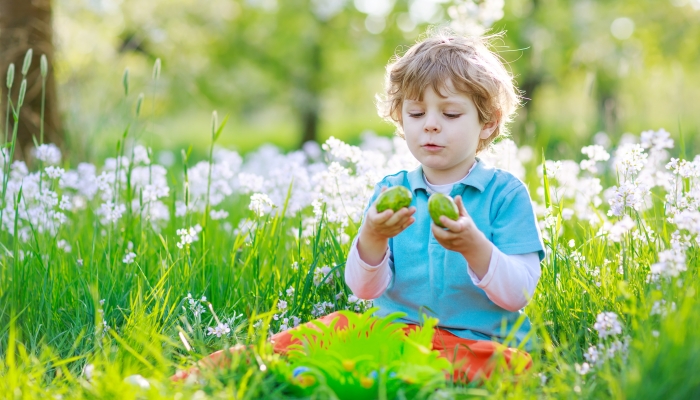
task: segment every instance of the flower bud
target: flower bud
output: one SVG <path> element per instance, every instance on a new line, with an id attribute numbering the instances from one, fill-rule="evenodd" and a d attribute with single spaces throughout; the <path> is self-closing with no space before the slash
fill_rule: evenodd
<path id="1" fill-rule="evenodd" d="M 48 63 L 47 58 L 45 54 L 42 54 L 42 55 L 40 59 L 40 66 L 41 76 L 46 79 L 48 72 Z"/>
<path id="2" fill-rule="evenodd" d="M 129 70 L 127 67 L 124 71 L 122 79 L 122 82 L 124 90 L 125 96 L 127 96 L 129 91 Z"/>
<path id="3" fill-rule="evenodd" d="M 8 89 L 11 89 L 14 79 L 15 66 L 14 63 L 11 63 L 8 68 L 6 85 Z"/>
<path id="4" fill-rule="evenodd" d="M 26 92 L 26 90 L 27 84 L 26 79 L 23 79 L 20 87 L 18 101 L 18 109 L 22 106 Z"/>
<path id="5" fill-rule="evenodd" d="M 140 112 L 143 100 L 144 100 L 144 94 L 142 93 L 140 93 L 137 100 L 136 107 L 136 116 L 137 118 L 140 114 Z"/>
<path id="6" fill-rule="evenodd" d="M 33 50 L 29 49 L 26 54 L 24 60 L 22 70 L 22 75 L 26 76 L 31 65 Z"/>
<path id="7" fill-rule="evenodd" d="M 159 58 L 157 59 L 156 60 L 153 68 L 153 72 L 152 76 L 153 80 L 157 80 L 159 78 L 161 70 L 161 59 Z"/>

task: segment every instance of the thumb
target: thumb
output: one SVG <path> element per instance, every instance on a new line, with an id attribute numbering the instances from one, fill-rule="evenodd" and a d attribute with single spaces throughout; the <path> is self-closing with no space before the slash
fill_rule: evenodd
<path id="1" fill-rule="evenodd" d="M 458 196 L 455 198 L 455 202 L 458 208 L 459 214 L 461 216 L 465 216 L 469 217 L 469 214 L 464 206 L 462 198 L 462 196 Z"/>

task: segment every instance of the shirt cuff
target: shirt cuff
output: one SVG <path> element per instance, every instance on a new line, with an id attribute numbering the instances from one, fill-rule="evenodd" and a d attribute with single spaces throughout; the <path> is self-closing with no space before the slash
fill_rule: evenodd
<path id="1" fill-rule="evenodd" d="M 488 285 L 491 281 L 495 273 L 498 263 L 499 255 L 500 251 L 492 243 L 492 251 L 487 272 L 480 280 L 470 267 L 468 267 L 468 273 L 472 281 L 477 287 L 482 288 Z"/>

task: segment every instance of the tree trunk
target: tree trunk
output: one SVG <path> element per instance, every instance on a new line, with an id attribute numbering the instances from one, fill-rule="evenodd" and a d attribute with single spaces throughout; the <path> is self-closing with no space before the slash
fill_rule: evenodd
<path id="1" fill-rule="evenodd" d="M 7 95 L 6 82 L 8 66 L 13 62 L 15 66 L 15 76 L 11 94 L 12 102 L 16 105 L 22 77 L 21 72 L 25 55 L 29 48 L 34 49 L 31 65 L 26 76 L 27 82 L 26 94 L 19 118 L 15 158 L 31 161 L 30 155 L 34 139 L 40 143 L 42 92 L 42 79 L 40 65 L 41 54 L 46 55 L 49 67 L 46 81 L 43 143 L 53 143 L 63 149 L 64 139 L 57 102 L 54 74 L 51 67 L 54 57 L 54 49 L 52 39 L 51 0 L 0 0 L 0 71 L 2 90 L 1 110 L 3 131 L 2 136 L 4 142 L 6 129 L 11 134 L 14 123 L 11 116 L 9 126 L 5 127 L 5 112 L 7 108 Z"/>
<path id="2" fill-rule="evenodd" d="M 319 119 L 321 103 L 321 97 L 322 51 L 320 42 L 321 38 L 317 38 L 311 45 L 309 62 L 307 74 L 304 80 L 304 88 L 301 89 L 303 94 L 300 98 L 301 102 L 300 113 L 302 129 L 302 137 L 298 147 L 300 148 L 308 141 L 318 141 L 318 137 Z"/>

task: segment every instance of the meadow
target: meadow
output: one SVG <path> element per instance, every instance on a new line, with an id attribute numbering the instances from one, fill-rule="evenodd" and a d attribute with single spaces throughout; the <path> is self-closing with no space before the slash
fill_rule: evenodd
<path id="1" fill-rule="evenodd" d="M 698 234 L 700 230 L 700 156 L 686 153 L 681 129 L 672 134 L 662 129 L 645 131 L 612 144 L 602 133 L 573 160 L 547 160 L 542 147 L 517 146 L 510 139 L 501 140 L 479 158 L 512 173 L 528 184 L 547 252 L 537 291 L 524 311 L 533 321 L 533 367 L 520 373 L 497 371 L 487 380 L 459 384 L 414 371 L 419 364 L 433 362 L 420 355 L 399 357 L 387 365 L 365 353 L 340 360 L 342 368 L 322 352 L 299 354 L 289 361 L 272 354 L 267 337 L 337 310 L 370 311 L 373 303 L 359 299 L 344 285 L 343 270 L 348 248 L 359 227 L 374 185 L 385 175 L 417 165 L 401 139 L 366 135 L 357 147 L 334 138 L 287 153 L 269 144 L 245 155 L 216 145 L 226 121 L 213 113 L 208 157 L 194 161 L 186 149 L 172 155 L 181 167 L 161 166 L 151 149 L 136 139 L 142 97 L 134 104 L 133 124 L 127 124 L 113 156 L 97 164 L 71 165 L 54 145 L 38 143 L 31 166 L 13 159 L 13 133 L 8 131 L 0 162 L 2 189 L 0 208 L 0 397 L 17 399 L 30 398 L 352 398 L 349 393 L 362 393 L 369 398 L 548 398 L 683 399 L 700 397 L 700 302 L 698 298 Z M 249 347 L 232 357 L 231 366 L 176 384 L 168 378 L 216 350 L 239 344 Z M 390 346 L 391 336 L 375 335 L 368 348 Z M 7 117 L 17 125 L 21 98 L 12 103 Z M 358 377 L 363 356 L 376 369 Z M 299 373 L 298 366 L 316 367 L 317 375 Z M 424 329 L 428 332 L 435 321 L 427 320 Z"/>

